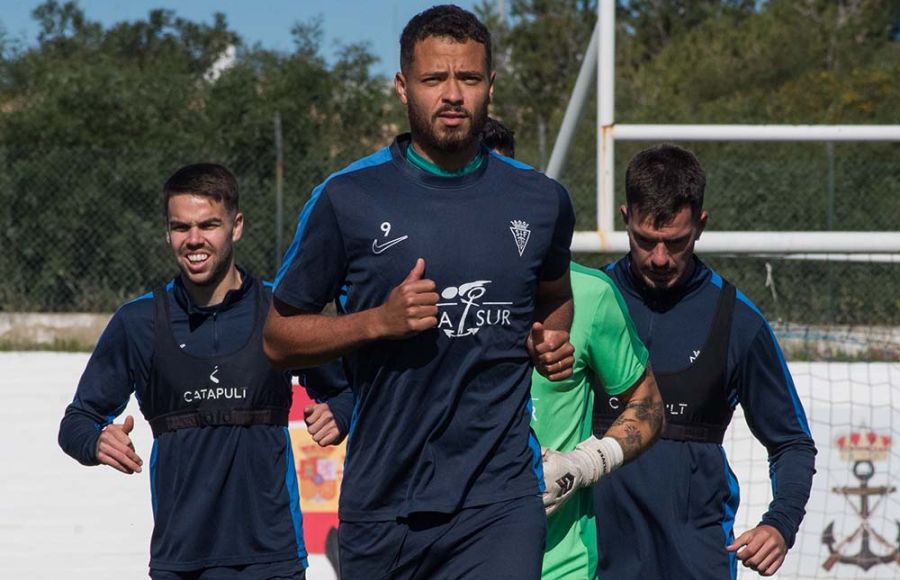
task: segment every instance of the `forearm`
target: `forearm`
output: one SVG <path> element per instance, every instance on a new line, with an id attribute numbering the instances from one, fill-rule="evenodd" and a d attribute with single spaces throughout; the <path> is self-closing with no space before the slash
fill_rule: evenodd
<path id="1" fill-rule="evenodd" d="M 326 401 L 332 413 L 337 427 L 342 436 L 348 435 L 355 403 L 355 397 L 352 391 L 349 389 Z"/>
<path id="2" fill-rule="evenodd" d="M 767 511 L 762 517 L 760 523 L 775 527 L 783 536 L 789 549 L 793 544 L 795 537 L 804 516 L 811 489 L 815 459 L 815 448 L 811 440 L 804 439 L 792 445 L 783 451 L 770 457 L 773 481 L 773 499 Z"/>
<path id="3" fill-rule="evenodd" d="M 563 330 L 567 332 L 570 330 L 574 314 L 574 303 L 570 296 L 568 299 L 548 299 L 539 303 L 535 313 L 535 320 L 542 323 L 545 328 L 549 330 Z"/>
<path id="4" fill-rule="evenodd" d="M 535 322 L 541 322 L 546 329 L 553 330 L 562 330 L 567 332 L 570 330 L 574 314 L 574 305 L 571 288 L 570 277 L 568 269 L 563 277 L 554 281 L 543 281 L 539 283 L 536 296 L 535 313 Z"/>
<path id="5" fill-rule="evenodd" d="M 296 369 L 321 365 L 380 337 L 376 309 L 338 316 L 330 316 L 304 313 L 285 315 L 279 312 L 274 303 L 270 310 L 264 332 L 264 351 L 271 363 L 278 368 Z"/>
<path id="6" fill-rule="evenodd" d="M 58 437 L 58 443 L 63 451 L 83 465 L 92 466 L 99 464 L 96 457 L 97 443 L 104 423 L 96 417 L 70 405 L 67 409 L 61 422 Z"/>
<path id="7" fill-rule="evenodd" d="M 624 403 L 623 412 L 601 439 L 592 436 L 578 444 L 573 451 L 565 452 L 543 451 L 545 481 L 547 488 L 543 495 L 545 510 L 549 516 L 572 495 L 574 490 L 590 486 L 648 448 L 661 432 L 664 419 L 664 405 L 649 366 L 639 381 L 619 396 Z"/>
<path id="8" fill-rule="evenodd" d="M 632 460 L 649 447 L 660 435 L 664 422 L 664 404 L 658 389 L 651 369 L 649 367 L 642 378 L 635 386 L 620 397 L 624 402 L 623 411 L 606 432 L 605 436 L 614 438 L 622 448 L 625 463 Z"/>

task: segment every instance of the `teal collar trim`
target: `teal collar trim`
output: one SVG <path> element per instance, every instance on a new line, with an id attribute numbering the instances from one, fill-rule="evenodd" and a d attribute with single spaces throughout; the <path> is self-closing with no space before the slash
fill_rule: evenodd
<path id="1" fill-rule="evenodd" d="M 433 175 L 444 177 L 460 177 L 471 173 L 477 170 L 483 165 L 485 158 L 480 149 L 472 160 L 462 168 L 456 171 L 449 172 L 423 157 L 415 151 L 411 143 L 406 149 L 406 158 L 411 164 L 420 169 Z"/>

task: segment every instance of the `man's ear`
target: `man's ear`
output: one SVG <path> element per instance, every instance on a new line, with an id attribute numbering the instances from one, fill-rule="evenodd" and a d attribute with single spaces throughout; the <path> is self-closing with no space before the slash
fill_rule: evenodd
<path id="1" fill-rule="evenodd" d="M 244 221 L 242 213 L 238 212 L 234 218 L 234 222 L 232 232 L 232 242 L 236 242 L 241 239 L 242 235 Z"/>
<path id="2" fill-rule="evenodd" d="M 406 82 L 406 78 L 402 72 L 397 72 L 394 81 L 395 85 L 395 89 L 401 101 L 404 105 L 408 104 L 407 89 Z"/>
<path id="3" fill-rule="evenodd" d="M 628 223 L 628 213 L 627 206 L 624 204 L 619 207 L 621 216 L 622 216 L 624 224 L 627 225 Z"/>
<path id="4" fill-rule="evenodd" d="M 708 219 L 708 212 L 702 209 L 698 221 L 698 228 L 697 239 L 699 239 L 706 226 Z"/>
<path id="5" fill-rule="evenodd" d="M 488 102 L 491 103 L 493 102 L 494 88 L 495 80 L 496 76 L 496 72 L 491 72 L 489 79 L 489 89 Z"/>

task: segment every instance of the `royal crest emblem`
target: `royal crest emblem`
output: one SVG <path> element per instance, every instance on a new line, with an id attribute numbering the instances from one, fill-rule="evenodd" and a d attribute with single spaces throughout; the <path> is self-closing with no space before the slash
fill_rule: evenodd
<path id="1" fill-rule="evenodd" d="M 829 571 L 838 563 L 858 566 L 866 571 L 877 565 L 894 563 L 900 565 L 900 533 L 899 532 L 897 546 L 892 544 L 874 528 L 869 520 L 872 513 L 885 497 L 897 490 L 895 486 L 870 486 L 869 482 L 875 474 L 875 462 L 883 461 L 888 457 L 891 441 L 889 436 L 877 434 L 873 431 L 864 431 L 838 437 L 836 443 L 842 460 L 853 464 L 852 473 L 860 481 L 858 486 L 833 487 L 833 492 L 844 496 L 861 520 L 856 529 L 842 540 L 838 541 L 834 532 L 834 521 L 830 522 L 823 532 L 822 541 L 828 548 L 830 555 L 823 564 L 824 570 Z M 857 542 L 861 548 L 854 554 L 843 553 L 846 547 Z M 873 543 L 882 546 L 887 552 L 879 554 L 872 550 Z M 876 498 L 874 505 L 870 505 L 870 497 Z M 854 504 L 858 497 L 859 507 Z M 900 532 L 900 523 L 897 524 Z"/>

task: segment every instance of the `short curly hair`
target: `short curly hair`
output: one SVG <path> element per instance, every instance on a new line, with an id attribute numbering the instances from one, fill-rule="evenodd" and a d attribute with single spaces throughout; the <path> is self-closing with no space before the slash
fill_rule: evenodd
<path id="1" fill-rule="evenodd" d="M 492 68 L 491 35 L 486 26 L 473 14 L 455 5 L 438 5 L 422 12 L 413 17 L 406 25 L 400 37 L 400 60 L 401 70 L 406 72 L 412 64 L 415 44 L 430 37 L 445 37 L 461 43 L 471 40 L 484 45 L 486 54 L 486 64 L 489 72 Z"/>

